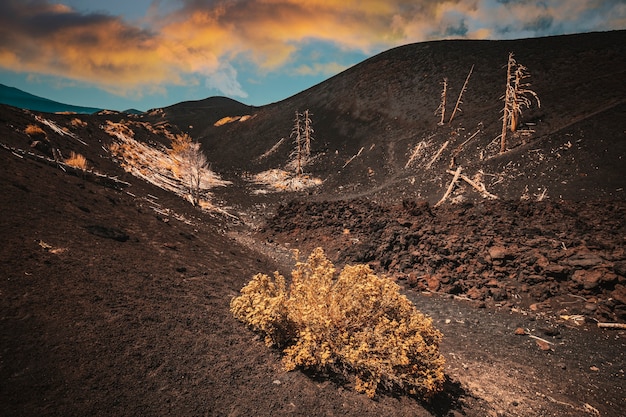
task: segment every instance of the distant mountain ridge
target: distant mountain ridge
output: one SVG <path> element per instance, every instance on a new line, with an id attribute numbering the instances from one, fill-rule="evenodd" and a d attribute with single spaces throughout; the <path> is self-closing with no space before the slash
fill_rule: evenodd
<path id="1" fill-rule="evenodd" d="M 58 102 L 34 95 L 13 87 L 0 84 L 0 103 L 10 105 L 16 107 L 30 110 L 50 113 L 65 112 L 71 112 L 85 114 L 93 114 L 104 109 L 97 108 L 77 106 Z"/>

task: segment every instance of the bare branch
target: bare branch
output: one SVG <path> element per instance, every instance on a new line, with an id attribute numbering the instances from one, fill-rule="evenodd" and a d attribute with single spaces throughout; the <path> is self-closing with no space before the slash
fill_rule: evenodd
<path id="1" fill-rule="evenodd" d="M 437 153 L 436 153 L 428 164 L 427 163 L 426 169 L 430 169 L 434 163 L 449 144 L 449 141 L 446 141 L 440 148 Z"/>
<path id="2" fill-rule="evenodd" d="M 436 110 L 434 115 L 439 115 L 441 116 L 440 120 L 438 124 L 440 126 L 444 124 L 446 106 L 447 94 L 448 79 L 444 78 L 442 83 L 442 87 L 441 100 L 439 106 Z"/>
<path id="3" fill-rule="evenodd" d="M 498 199 L 498 196 L 495 195 L 488 192 L 483 182 L 477 181 L 471 179 L 465 175 L 461 174 L 460 178 L 466 182 L 479 192 L 485 198 L 494 199 Z M 456 174 L 454 171 L 449 170 L 445 171 L 450 174 Z"/>
<path id="4" fill-rule="evenodd" d="M 467 76 L 462 88 L 460 92 L 454 109 L 448 123 L 450 124 L 452 121 L 457 111 L 462 111 L 459 107 L 462 102 L 462 97 L 465 92 L 466 92 L 468 83 L 473 71 L 474 67 L 474 65 L 473 64 Z"/>
<path id="5" fill-rule="evenodd" d="M 448 197 L 452 191 L 458 179 L 461 174 L 462 167 L 460 165 L 454 173 L 453 172 L 454 176 L 447 189 L 444 195 L 440 200 L 440 201 L 435 204 L 434 207 L 437 207 L 443 203 Z"/>

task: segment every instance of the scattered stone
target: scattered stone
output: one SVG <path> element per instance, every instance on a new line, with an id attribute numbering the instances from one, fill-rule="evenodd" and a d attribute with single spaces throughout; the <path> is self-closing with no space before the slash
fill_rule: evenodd
<path id="1" fill-rule="evenodd" d="M 585 289 L 590 290 L 598 287 L 600 281 L 602 277 L 603 273 L 601 270 L 584 270 L 581 269 L 574 271 L 572 278 L 573 281 L 581 285 Z"/>
<path id="2" fill-rule="evenodd" d="M 495 279 L 491 279 L 484 285 L 487 287 L 491 288 L 495 288 L 499 286 L 499 282 L 498 280 L 494 278 Z"/>
<path id="3" fill-rule="evenodd" d="M 505 289 L 495 288 L 496 289 L 492 289 L 488 292 L 491 294 L 491 298 L 496 302 L 500 302 L 506 300 L 508 297 L 507 291 Z"/>
<path id="4" fill-rule="evenodd" d="M 520 327 L 519 327 L 514 331 L 515 335 L 525 335 L 527 334 L 525 330 L 526 329 L 524 329 Z"/>
<path id="5" fill-rule="evenodd" d="M 541 330 L 544 335 L 553 337 L 556 336 L 560 335 L 560 331 L 556 328 L 552 327 L 548 328 L 542 328 Z"/>
<path id="6" fill-rule="evenodd" d="M 544 351 L 548 351 L 552 350 L 550 344 L 545 341 L 537 339 L 536 342 L 536 343 L 540 350 Z"/>
<path id="7" fill-rule="evenodd" d="M 571 272 L 571 269 L 559 264 L 549 264 L 544 268 L 544 272 L 546 276 L 554 278 L 558 280 L 563 280 L 567 278 Z"/>
<path id="8" fill-rule="evenodd" d="M 589 252 L 580 252 L 566 259 L 565 262 L 569 265 L 575 267 L 588 268 L 599 265 L 603 264 L 603 259 L 595 253 Z"/>
<path id="9" fill-rule="evenodd" d="M 483 297 L 483 295 L 479 288 L 473 287 L 471 289 L 467 291 L 467 295 L 470 299 L 475 300 L 481 300 Z"/>
<path id="10" fill-rule="evenodd" d="M 587 312 L 592 313 L 596 311 L 597 309 L 597 305 L 593 303 L 586 303 L 584 306 L 584 308 Z"/>
<path id="11" fill-rule="evenodd" d="M 488 249 L 490 258 L 493 260 L 504 260 L 507 256 L 507 249 L 501 246 L 494 246 Z"/>
<path id="12" fill-rule="evenodd" d="M 615 288 L 611 293 L 611 297 L 615 300 L 622 304 L 626 304 L 626 286 L 619 284 L 615 286 Z"/>
<path id="13" fill-rule="evenodd" d="M 626 277 L 626 261 L 617 261 L 619 262 L 615 262 L 613 268 L 615 272 L 623 277 Z"/>
<path id="14" fill-rule="evenodd" d="M 440 286 L 440 280 L 438 276 L 436 275 L 428 275 L 425 277 L 427 284 L 427 286 L 429 290 L 434 292 L 438 290 Z"/>

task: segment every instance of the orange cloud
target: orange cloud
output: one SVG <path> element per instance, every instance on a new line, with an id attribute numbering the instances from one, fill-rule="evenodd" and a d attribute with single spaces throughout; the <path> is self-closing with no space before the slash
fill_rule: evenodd
<path id="1" fill-rule="evenodd" d="M 203 78 L 211 86 L 222 86 L 232 94 L 246 96 L 238 81 L 234 63 L 239 60 L 252 63 L 260 72 L 278 70 L 289 64 L 291 74 L 329 73 L 341 69 L 340 64 L 294 63 L 294 58 L 303 46 L 321 42 L 341 50 L 354 50 L 371 53 L 404 43 L 453 37 L 492 38 L 549 34 L 556 26 L 562 31 L 609 29 L 624 24 L 624 9 L 610 0 L 554 0 L 550 2 L 532 2 L 517 0 L 421 0 L 240 0 L 236 1 L 202 0 L 179 0 L 179 9 L 163 14 L 155 2 L 139 27 L 118 17 L 101 14 L 81 14 L 65 6 L 51 3 L 47 0 L 3 0 L 0 4 L 0 67 L 10 70 L 52 75 L 98 85 L 105 90 L 119 94 L 137 94 L 142 91 L 157 91 L 165 85 L 195 85 Z"/>
<path id="2" fill-rule="evenodd" d="M 103 15 L 81 15 L 64 6 L 49 5 L 45 2 L 31 2 L 29 10 L 13 0 L 0 5 L 0 66 L 13 71 L 28 72 L 59 76 L 100 85 L 106 89 L 121 94 L 133 86 L 157 84 L 167 80 L 173 83 L 180 83 L 181 79 L 177 68 L 161 59 L 158 36 L 146 31 L 126 24 L 120 19 Z"/>

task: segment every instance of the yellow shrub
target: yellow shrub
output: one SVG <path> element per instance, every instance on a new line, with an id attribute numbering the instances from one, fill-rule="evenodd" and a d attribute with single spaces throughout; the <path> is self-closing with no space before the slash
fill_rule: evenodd
<path id="1" fill-rule="evenodd" d="M 29 124 L 25 129 L 24 132 L 29 135 L 32 136 L 46 136 L 45 132 L 42 128 L 38 126 L 33 124 Z"/>
<path id="2" fill-rule="evenodd" d="M 169 153 L 174 156 L 182 155 L 189 149 L 193 142 L 192 138 L 188 134 L 184 133 L 182 134 L 178 134 L 172 138 L 171 147 L 172 147 Z"/>
<path id="3" fill-rule="evenodd" d="M 432 321 L 417 310 L 407 298 L 400 294 L 398 286 L 387 279 L 376 276 L 370 268 L 364 265 L 346 266 L 337 278 L 332 262 L 326 258 L 322 249 L 318 247 L 305 262 L 298 262 L 292 274 L 292 281 L 288 292 L 283 277 L 276 272 L 273 279 L 263 274 L 257 274 L 231 303 L 231 310 L 236 318 L 265 334 L 268 345 L 284 346 L 284 364 L 287 371 L 300 367 L 355 378 L 355 389 L 373 397 L 378 389 L 389 390 L 401 390 L 427 398 L 441 390 L 444 379 L 443 367 L 444 360 L 438 349 L 442 334 L 432 326 Z"/>
<path id="4" fill-rule="evenodd" d="M 287 295 L 284 277 L 276 272 L 273 279 L 264 274 L 257 274 L 241 291 L 241 295 L 231 301 L 231 310 L 235 317 L 251 326 L 255 330 L 264 333 L 267 346 L 283 346 L 292 336 L 293 325 L 288 321 L 287 304 Z"/>
<path id="5" fill-rule="evenodd" d="M 87 126 L 87 122 L 84 121 L 78 118 L 73 118 L 70 123 L 74 127 L 83 127 Z"/>
<path id="6" fill-rule="evenodd" d="M 69 158 L 66 159 L 65 162 L 67 165 L 80 169 L 84 171 L 86 170 L 88 166 L 86 158 L 82 155 L 76 153 L 72 151 Z"/>

